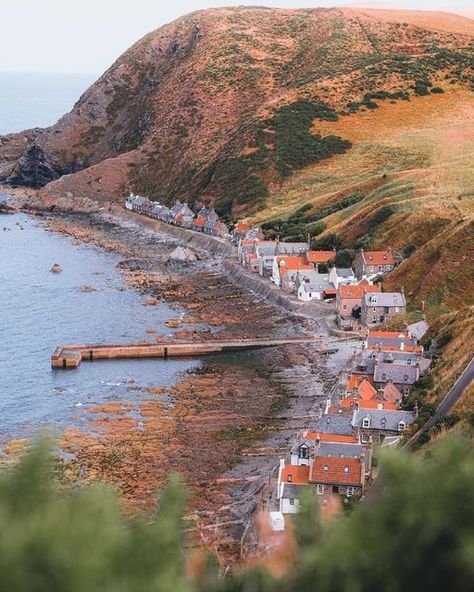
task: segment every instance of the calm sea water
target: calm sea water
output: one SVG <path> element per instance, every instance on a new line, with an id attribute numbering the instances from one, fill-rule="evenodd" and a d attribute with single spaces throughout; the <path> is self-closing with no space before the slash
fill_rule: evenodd
<path id="1" fill-rule="evenodd" d="M 83 92 L 89 87 L 96 77 L 95 75 L 73 74 L 10 73 L 0 72 L 0 135 L 16 132 L 35 127 L 47 127 L 54 124 L 59 118 L 70 110 Z"/>
<path id="2" fill-rule="evenodd" d="M 131 289 L 121 290 L 124 286 L 121 275 L 115 267 L 120 258 L 116 255 L 90 246 L 76 246 L 66 237 L 49 232 L 34 219 L 21 214 L 13 216 L 0 216 L 0 434 L 30 432 L 45 424 L 59 427 L 80 418 L 89 405 L 114 400 L 129 400 L 146 395 L 144 391 L 130 389 L 131 380 L 141 387 L 169 385 L 177 381 L 180 373 L 197 364 L 192 360 L 150 360 L 83 363 L 78 369 L 63 371 L 50 369 L 50 356 L 57 345 L 82 342 L 119 343 L 154 337 L 146 333 L 147 328 L 154 326 L 159 334 L 169 334 L 170 330 L 164 324 L 167 319 L 176 318 L 177 313 L 164 304 L 154 307 L 143 307 L 141 296 Z M 63 273 L 51 274 L 50 267 L 56 262 L 62 265 Z M 80 290 L 85 285 L 93 285 L 98 291 L 89 294 Z"/>

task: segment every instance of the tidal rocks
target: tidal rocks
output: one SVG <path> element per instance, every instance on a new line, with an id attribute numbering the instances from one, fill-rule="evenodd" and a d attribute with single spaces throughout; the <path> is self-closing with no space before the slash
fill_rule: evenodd
<path id="1" fill-rule="evenodd" d="M 81 287 L 81 291 L 85 293 L 90 293 L 97 292 L 97 288 L 96 288 L 93 286 L 89 285 L 85 285 Z"/>
<path id="2" fill-rule="evenodd" d="M 13 207 L 6 203 L 2 201 L 0 203 L 0 214 L 13 214 L 15 213 L 15 209 Z"/>

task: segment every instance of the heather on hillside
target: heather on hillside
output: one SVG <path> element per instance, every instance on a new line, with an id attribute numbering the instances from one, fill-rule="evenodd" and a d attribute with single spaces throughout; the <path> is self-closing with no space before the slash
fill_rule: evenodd
<path id="1" fill-rule="evenodd" d="M 338 8 L 287 11 L 254 7 L 233 7 L 195 12 L 146 35 L 129 49 L 78 100 L 72 111 L 50 128 L 29 130 L 0 139 L 0 181 L 42 189 L 38 201 L 45 207 L 64 209 L 70 204 L 70 194 L 92 198 L 100 203 L 117 201 L 131 190 L 168 204 L 174 200 L 211 201 L 226 215 L 254 212 L 273 200 L 274 192 L 305 167 L 338 159 L 359 147 L 347 134 L 334 131 L 341 120 L 352 122 L 357 116 L 381 111 L 386 104 L 394 107 L 417 100 L 436 101 L 446 89 L 464 90 L 472 87 L 472 43 L 474 28 L 469 20 L 452 16 L 447 20 L 408 11 L 400 13 Z M 324 134 L 317 129 L 323 121 L 327 125 Z"/>
<path id="2" fill-rule="evenodd" d="M 447 588 L 456 592 L 470 589 L 473 577 L 474 513 L 471 506 L 474 493 L 474 462 L 468 442 L 449 440 L 432 447 L 425 457 L 394 452 L 382 455 L 385 489 L 380 496 L 328 521 L 321 522 L 311 496 L 307 499 L 304 511 L 296 516 L 295 537 L 288 530 L 282 541 L 263 540 L 260 561 L 230 574 L 225 572 L 211 552 L 197 554 L 186 545 L 183 527 L 192 524 L 183 520 L 185 497 L 178 479 L 173 478 L 160 497 L 159 510 L 155 517 L 122 517 L 115 494 L 99 485 L 69 490 L 52 484 L 61 482 L 61 466 L 48 459 L 48 450 L 43 444 L 31 451 L 15 469 L 3 474 L 0 483 L 0 583 L 4 590 L 88 592 L 108 590 L 178 592 L 208 591 L 221 592 L 256 591 L 261 592 L 312 591 L 363 592 L 382 589 L 400 592 L 417 588 L 429 590 Z"/>

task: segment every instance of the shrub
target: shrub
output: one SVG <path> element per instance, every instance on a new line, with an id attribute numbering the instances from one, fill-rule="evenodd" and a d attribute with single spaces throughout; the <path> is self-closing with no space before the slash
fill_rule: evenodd
<path id="1" fill-rule="evenodd" d="M 330 233 L 318 240 L 312 242 L 311 248 L 315 250 L 328 250 L 339 249 L 342 245 L 342 240 L 336 233 Z"/>
<path id="2" fill-rule="evenodd" d="M 336 267 L 343 268 L 350 268 L 353 262 L 354 255 L 352 251 L 345 249 L 346 250 L 341 250 L 337 252 L 335 259 L 335 263 Z"/>
<path id="3" fill-rule="evenodd" d="M 416 250 L 417 249 L 416 245 L 412 244 L 408 244 L 410 245 L 406 245 L 403 250 L 403 256 L 406 258 L 410 257 Z"/>

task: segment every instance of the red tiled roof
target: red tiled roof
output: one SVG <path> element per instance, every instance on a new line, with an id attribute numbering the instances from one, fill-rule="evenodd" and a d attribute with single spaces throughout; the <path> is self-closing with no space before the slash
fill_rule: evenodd
<path id="1" fill-rule="evenodd" d="M 235 227 L 235 230 L 236 234 L 244 234 L 249 230 L 251 229 L 250 224 L 241 222 L 238 222 Z"/>
<path id="2" fill-rule="evenodd" d="M 398 408 L 395 402 L 389 401 L 383 401 L 375 399 L 370 400 L 366 400 L 358 399 L 352 397 L 348 397 L 340 401 L 340 407 L 343 409 L 350 409 L 355 408 L 356 403 L 360 409 L 378 409 L 380 405 L 386 410 L 397 410 Z"/>
<path id="3" fill-rule="evenodd" d="M 369 330 L 368 335 L 368 337 L 375 338 L 373 337 L 388 338 L 392 339 L 401 337 L 399 338 L 411 339 L 411 337 L 406 333 L 393 331 L 373 330 Z"/>
<path id="4" fill-rule="evenodd" d="M 361 398 L 362 399 L 366 400 L 370 400 L 374 398 L 376 396 L 377 392 L 375 388 L 365 379 L 359 384 L 358 389 L 358 393 Z"/>
<path id="5" fill-rule="evenodd" d="M 285 276 L 288 271 L 295 271 L 299 270 L 304 271 L 309 271 L 313 269 L 311 266 L 305 265 L 294 266 L 292 265 L 285 265 L 287 266 L 280 267 L 279 270 L 281 276 Z"/>
<path id="6" fill-rule="evenodd" d="M 341 435 L 325 433 L 309 432 L 303 436 L 307 439 L 318 439 L 321 441 L 327 442 L 348 443 L 358 443 L 358 438 L 354 435 Z"/>
<path id="7" fill-rule="evenodd" d="M 294 484 L 307 484 L 309 476 L 309 466 L 304 466 L 288 465 L 283 468 L 281 476 L 281 482 L 290 482 Z M 290 479 L 287 478 L 290 477 Z"/>
<path id="8" fill-rule="evenodd" d="M 326 290 L 325 288 L 323 292 L 328 295 L 335 295 L 336 293 L 336 289 L 334 288 L 327 288 Z"/>
<path id="9" fill-rule="evenodd" d="M 281 267 L 285 266 L 284 267 L 296 269 L 303 265 L 307 266 L 307 262 L 303 256 L 277 256 L 276 259 L 277 265 L 280 267 L 280 263 L 285 263 Z"/>
<path id="10" fill-rule="evenodd" d="M 362 299 L 366 293 L 381 292 L 381 288 L 379 284 L 374 285 L 362 284 L 356 285 L 340 285 L 338 289 L 340 298 L 355 299 Z"/>
<path id="11" fill-rule="evenodd" d="M 309 250 L 311 251 L 307 251 L 306 256 L 308 263 L 326 263 L 331 260 L 335 258 L 336 254 L 335 251 Z"/>
<path id="12" fill-rule="evenodd" d="M 198 227 L 202 227 L 205 225 L 206 221 L 206 220 L 204 217 L 200 216 L 201 217 L 197 217 L 194 223 L 194 225 Z"/>
<path id="13" fill-rule="evenodd" d="M 387 403 L 385 404 L 392 403 L 396 403 L 402 399 L 402 395 L 399 390 L 392 382 L 388 382 L 383 389 L 383 396 Z"/>
<path id="14" fill-rule="evenodd" d="M 393 256 L 391 250 L 384 250 L 382 251 L 364 251 L 363 256 L 366 263 L 370 265 L 390 265 L 394 264 Z"/>
<path id="15" fill-rule="evenodd" d="M 363 376 L 359 375 L 351 375 L 349 378 L 347 388 L 348 391 L 352 391 L 355 390 L 364 379 Z"/>
<path id="16" fill-rule="evenodd" d="M 360 459 L 348 458 L 318 456 L 313 461 L 309 476 L 309 481 L 313 483 L 331 484 L 338 485 L 362 485 L 362 465 Z"/>

